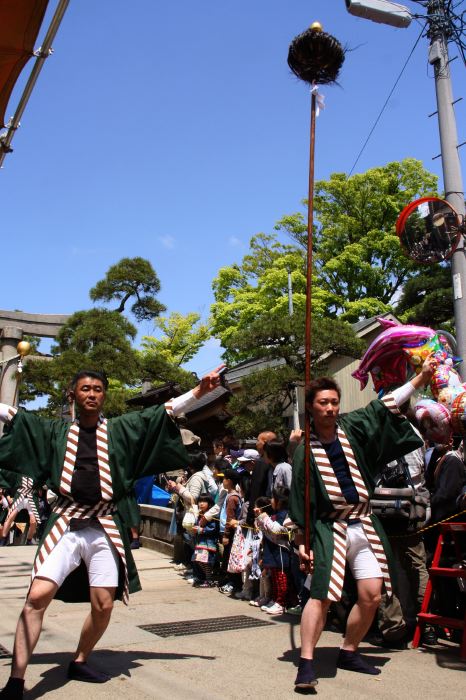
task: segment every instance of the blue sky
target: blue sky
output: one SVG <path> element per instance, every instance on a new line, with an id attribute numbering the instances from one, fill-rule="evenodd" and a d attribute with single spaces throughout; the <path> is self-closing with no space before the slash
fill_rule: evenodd
<path id="1" fill-rule="evenodd" d="M 160 299 L 171 311 L 197 311 L 206 317 L 213 299 L 211 284 L 219 268 L 242 259 L 255 232 L 270 232 L 281 215 L 299 210 L 307 193 L 309 90 L 290 73 L 286 61 L 290 40 L 317 19 L 349 49 L 338 86 L 324 87 L 326 108 L 317 123 L 316 179 L 325 179 L 332 172 L 348 172 L 422 28 L 415 20 L 408 29 L 397 29 L 349 16 L 343 0 L 133 0 L 72 0 L 54 44 L 54 54 L 47 60 L 13 143 L 14 153 L 6 157 L 1 173 L 3 278 L 1 308 L 48 313 L 69 313 L 91 306 L 87 291 L 123 256 L 141 256 L 150 259 L 162 283 Z M 420 159 L 427 168 L 441 176 L 441 160 L 431 160 L 440 150 L 436 118 L 426 116 L 436 110 L 433 72 L 427 61 L 427 39 L 419 44 L 375 132 L 356 168 L 356 172 L 410 156 Z M 214 366 L 221 352 L 213 340 L 189 366 L 200 374 Z M 463 96 L 466 86 L 464 66 L 459 59 L 452 64 L 454 97 Z M 464 141 L 465 101 L 456 105 L 459 140 Z M 23 77 L 12 97 L 6 117 L 15 110 Z M 139 332 L 150 335 L 153 327 L 142 323 Z M 418 12 L 421 6 L 407 0 L 405 4 Z M 51 0 L 48 17 L 57 5 Z"/>

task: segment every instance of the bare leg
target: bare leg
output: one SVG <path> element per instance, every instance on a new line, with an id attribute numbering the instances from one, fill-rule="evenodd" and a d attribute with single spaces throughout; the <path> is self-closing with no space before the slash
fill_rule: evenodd
<path id="1" fill-rule="evenodd" d="M 380 602 L 381 598 L 382 578 L 374 578 L 370 579 L 361 579 L 357 581 L 358 595 L 358 599 L 351 611 L 347 623 L 346 634 L 341 648 L 346 651 L 357 651 L 359 644 L 369 629 Z"/>
<path id="2" fill-rule="evenodd" d="M 56 593 L 58 586 L 52 581 L 47 579 L 35 578 L 31 586 L 25 605 L 18 621 L 15 638 L 11 676 L 15 678 L 19 678 L 23 679 L 25 674 L 28 663 L 39 638 L 41 632 L 43 619 L 45 611 Z"/>
<path id="3" fill-rule="evenodd" d="M 15 509 L 8 515 L 4 523 L 3 528 L 3 537 L 7 537 L 19 512 Z"/>
<path id="4" fill-rule="evenodd" d="M 315 647 L 320 637 L 325 625 L 328 609 L 330 605 L 330 600 L 320 600 L 312 598 L 308 600 L 303 612 L 301 622 L 301 658 L 308 659 L 312 659 Z"/>
<path id="5" fill-rule="evenodd" d="M 37 529 L 37 522 L 34 516 L 35 515 L 30 514 L 29 519 L 29 526 L 27 535 L 27 539 L 30 540 L 35 536 Z"/>
<path id="6" fill-rule="evenodd" d="M 116 588 L 114 587 L 90 587 L 91 611 L 85 621 L 81 633 L 74 660 L 79 663 L 84 663 L 95 646 L 106 630 L 110 621 Z"/>

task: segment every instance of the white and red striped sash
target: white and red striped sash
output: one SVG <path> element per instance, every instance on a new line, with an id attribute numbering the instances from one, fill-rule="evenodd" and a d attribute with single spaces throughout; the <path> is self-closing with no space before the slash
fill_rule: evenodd
<path id="1" fill-rule="evenodd" d="M 102 496 L 102 500 L 108 502 L 113 499 L 113 495 L 112 482 L 109 463 L 108 444 L 107 421 L 101 414 L 96 430 L 97 456 L 99 471 L 100 485 Z M 79 422 L 75 421 L 70 427 L 68 431 L 64 462 L 60 482 L 60 493 L 65 496 L 71 497 L 71 485 L 73 473 L 75 465 L 80 431 Z"/>
<path id="2" fill-rule="evenodd" d="M 23 476 L 21 478 L 21 485 L 18 490 L 13 501 L 9 507 L 9 513 L 10 513 L 17 509 L 18 505 L 25 498 L 29 503 L 33 514 L 38 524 L 40 519 L 40 518 L 36 504 L 33 497 L 33 487 L 34 483 L 32 478 Z"/>
<path id="3" fill-rule="evenodd" d="M 51 552 L 68 528 L 71 519 L 80 519 L 97 518 L 121 558 L 124 568 L 123 602 L 127 605 L 129 601 L 129 580 L 125 552 L 120 533 L 115 523 L 112 515 L 115 504 L 102 501 L 93 506 L 84 506 L 60 497 L 53 509 L 53 513 L 58 516 L 36 555 L 31 579 L 40 574 L 40 568 Z"/>
<path id="4" fill-rule="evenodd" d="M 343 430 L 338 426 L 336 435 L 340 441 L 354 484 L 359 496 L 359 504 L 348 504 L 342 493 L 339 483 L 326 452 L 321 443 L 315 435 L 311 433 L 311 450 L 326 491 L 334 509 L 328 516 L 332 523 L 334 550 L 327 598 L 333 601 L 339 601 L 342 594 L 346 561 L 346 538 L 347 520 L 359 518 L 365 533 L 382 572 L 387 593 L 390 597 L 392 590 L 387 561 L 383 546 L 372 524 L 370 517 L 371 509 L 369 499 L 369 494 L 359 469 L 351 446 Z"/>

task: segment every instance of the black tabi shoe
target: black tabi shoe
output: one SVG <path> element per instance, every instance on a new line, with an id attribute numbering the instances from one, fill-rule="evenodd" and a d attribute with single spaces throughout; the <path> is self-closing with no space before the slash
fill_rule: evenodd
<path id="1" fill-rule="evenodd" d="M 111 677 L 107 674 L 92 668 L 85 662 L 78 662 L 72 661 L 69 665 L 67 675 L 68 679 L 92 683 L 106 683 Z"/>
<path id="2" fill-rule="evenodd" d="M 313 663 L 313 660 L 309 659 L 300 658 L 298 669 L 298 671 L 295 682 L 295 688 L 305 689 L 315 687 L 318 683 Z"/>
<path id="3" fill-rule="evenodd" d="M 24 691 L 24 679 L 14 678 L 10 677 L 6 685 L 0 692 L 0 700 L 22 700 Z"/>
<path id="4" fill-rule="evenodd" d="M 371 665 L 363 658 L 359 652 L 345 651 L 347 650 L 340 649 L 337 664 L 337 668 L 350 671 L 373 675 L 378 675 L 382 672 L 380 669 Z"/>

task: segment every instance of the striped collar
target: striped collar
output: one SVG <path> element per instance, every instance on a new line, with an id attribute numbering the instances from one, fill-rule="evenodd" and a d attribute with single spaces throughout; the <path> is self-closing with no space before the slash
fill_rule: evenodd
<path id="1" fill-rule="evenodd" d="M 311 433 L 311 448 L 316 464 L 329 498 L 333 505 L 338 509 L 349 505 L 344 497 L 332 466 L 329 460 L 326 452 L 321 442 L 315 434 Z M 342 428 L 337 425 L 336 437 L 340 442 L 347 462 L 349 467 L 351 477 L 359 496 L 359 503 L 369 502 L 369 495 L 365 484 L 359 469 L 351 446 Z"/>
<path id="2" fill-rule="evenodd" d="M 100 413 L 98 423 L 96 427 L 96 435 L 97 457 L 99 471 L 100 485 L 103 501 L 111 501 L 113 498 L 112 480 L 109 461 L 108 444 L 108 420 Z M 72 478 L 75 466 L 80 431 L 79 420 L 75 420 L 71 425 L 68 432 L 67 439 L 64 462 L 60 482 L 60 493 L 65 496 L 71 497 L 71 490 Z"/>

